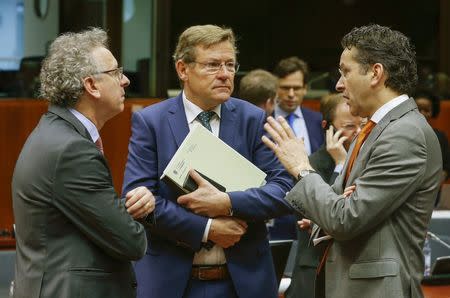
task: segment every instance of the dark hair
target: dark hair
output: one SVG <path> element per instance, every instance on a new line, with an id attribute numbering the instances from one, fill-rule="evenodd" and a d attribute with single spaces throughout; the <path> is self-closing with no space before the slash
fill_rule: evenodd
<path id="1" fill-rule="evenodd" d="M 424 98 L 430 101 L 432 110 L 431 113 L 432 113 L 431 118 L 435 118 L 439 115 L 440 111 L 440 100 L 432 91 L 426 90 L 418 90 L 413 94 L 413 98 L 416 100 L 420 98 Z"/>
<path id="2" fill-rule="evenodd" d="M 273 75 L 269 72 L 261 69 L 257 69 L 252 71 L 251 71 L 242 78 L 240 82 L 239 97 L 248 101 L 258 106 L 264 104 L 267 100 L 271 98 L 275 98 L 276 93 L 278 86 L 278 78 Z"/>
<path id="3" fill-rule="evenodd" d="M 334 121 L 336 113 L 336 109 L 339 104 L 344 103 L 345 103 L 345 100 L 341 93 L 337 94 L 334 93 L 323 96 L 320 101 L 320 112 L 322 113 L 323 121 L 324 119 L 327 123 L 325 130 L 326 129 L 328 128 L 330 124 Z"/>
<path id="4" fill-rule="evenodd" d="M 343 49 L 357 48 L 357 53 L 355 59 L 363 68 L 366 73 L 370 66 L 376 63 L 382 64 L 388 75 L 385 86 L 400 93 L 411 93 L 414 89 L 417 83 L 418 78 L 417 73 L 417 68 L 414 48 L 407 37 L 402 33 L 383 26 L 375 24 L 371 25 L 353 28 L 349 33 L 344 36 L 341 42 Z"/>
<path id="5" fill-rule="evenodd" d="M 300 71 L 301 71 L 304 77 L 304 83 L 306 84 L 309 73 L 309 71 L 308 64 L 303 60 L 295 56 L 287 58 L 281 60 L 276 66 L 273 72 L 278 78 L 283 78 L 295 72 Z"/>

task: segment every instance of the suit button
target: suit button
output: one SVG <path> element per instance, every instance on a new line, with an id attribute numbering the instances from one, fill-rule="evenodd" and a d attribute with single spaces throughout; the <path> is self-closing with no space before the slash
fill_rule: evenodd
<path id="1" fill-rule="evenodd" d="M 132 284 L 132 288 L 135 289 L 137 288 L 137 282 L 133 282 Z"/>

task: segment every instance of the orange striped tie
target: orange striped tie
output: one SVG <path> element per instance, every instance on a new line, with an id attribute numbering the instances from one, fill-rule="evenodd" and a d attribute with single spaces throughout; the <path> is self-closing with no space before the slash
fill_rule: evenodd
<path id="1" fill-rule="evenodd" d="M 345 175 L 344 184 L 345 185 L 348 178 L 350 174 L 355 160 L 359 152 L 362 145 L 367 138 L 373 128 L 375 127 L 376 123 L 371 120 L 369 120 L 358 135 L 357 140 L 354 147 L 351 155 L 348 162 L 347 170 Z"/>

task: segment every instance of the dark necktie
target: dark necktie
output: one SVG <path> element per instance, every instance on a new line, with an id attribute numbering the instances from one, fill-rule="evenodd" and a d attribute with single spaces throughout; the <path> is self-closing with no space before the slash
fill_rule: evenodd
<path id="1" fill-rule="evenodd" d="M 100 135 L 99 137 L 95 143 L 96 146 L 102 154 L 104 154 L 102 141 Z"/>
<path id="2" fill-rule="evenodd" d="M 290 113 L 292 114 L 287 115 L 285 118 L 291 128 L 293 129 L 293 125 L 294 123 L 295 117 L 294 113 Z"/>
<path id="3" fill-rule="evenodd" d="M 211 118 L 215 115 L 215 112 L 213 111 L 203 111 L 199 114 L 198 114 L 197 118 L 202 125 L 210 131 L 212 132 L 211 125 L 210 127 L 210 122 Z"/>

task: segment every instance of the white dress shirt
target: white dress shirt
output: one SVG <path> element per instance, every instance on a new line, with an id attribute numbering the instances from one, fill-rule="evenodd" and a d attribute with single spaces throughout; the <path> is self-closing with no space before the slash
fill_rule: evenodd
<path id="1" fill-rule="evenodd" d="M 198 265 L 215 265 L 227 263 L 226 262 L 225 254 L 223 248 L 219 247 L 218 245 L 214 245 L 209 251 L 203 248 L 198 252 L 194 256 L 193 264 Z M 188 123 L 189 129 L 192 129 L 195 123 L 200 123 L 197 117 L 203 110 L 187 99 L 184 92 L 182 94 L 183 101 L 186 117 Z M 220 122 L 221 105 L 219 105 L 212 110 L 216 114 L 211 118 L 210 123 L 211 129 L 213 134 L 217 137 L 219 136 Z M 212 219 L 208 219 L 208 221 L 203 235 L 202 242 L 207 242 L 208 238 L 209 230 L 211 225 Z"/>

